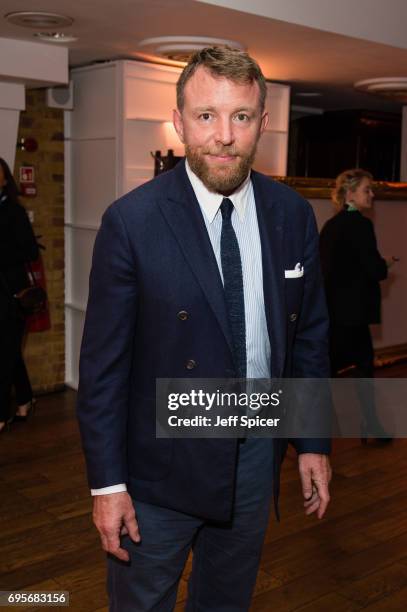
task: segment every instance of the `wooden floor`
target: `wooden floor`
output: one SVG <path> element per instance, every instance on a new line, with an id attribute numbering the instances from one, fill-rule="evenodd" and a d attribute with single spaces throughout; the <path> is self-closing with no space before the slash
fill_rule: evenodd
<path id="1" fill-rule="evenodd" d="M 283 469 L 281 500 L 282 519 L 279 525 L 271 518 L 252 608 L 253 612 L 287 612 L 295 610 L 306 612 L 340 612 L 365 609 L 371 612 L 393 612 L 407 609 L 407 440 L 397 440 L 388 447 L 362 446 L 355 440 L 335 442 L 333 457 L 332 502 L 326 518 L 321 521 L 304 516 L 294 454 L 289 454 Z M 35 590 L 70 590 L 70 610 L 87 612 L 106 611 L 104 555 L 99 546 L 97 535 L 91 523 L 91 504 L 86 482 L 77 426 L 74 415 L 75 392 L 69 391 L 39 398 L 35 415 L 26 424 L 15 424 L 10 431 L 0 437 L 0 590 L 24 589 Z M 181 612 L 186 595 L 188 566 L 181 582 L 176 611 Z M 407 366 L 387 370 L 386 375 L 407 376 Z"/>

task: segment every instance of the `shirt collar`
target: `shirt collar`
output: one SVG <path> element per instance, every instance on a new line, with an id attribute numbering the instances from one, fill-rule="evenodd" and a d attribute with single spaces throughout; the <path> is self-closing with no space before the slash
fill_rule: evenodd
<path id="1" fill-rule="evenodd" d="M 222 194 L 211 192 L 208 189 L 197 175 L 192 171 L 186 159 L 185 165 L 187 174 L 197 198 L 199 204 L 209 223 L 212 223 L 218 211 L 224 197 Z M 239 220 L 243 222 L 245 214 L 249 191 L 251 187 L 250 171 L 249 174 L 237 190 L 228 197 L 232 202 L 236 210 Z"/>

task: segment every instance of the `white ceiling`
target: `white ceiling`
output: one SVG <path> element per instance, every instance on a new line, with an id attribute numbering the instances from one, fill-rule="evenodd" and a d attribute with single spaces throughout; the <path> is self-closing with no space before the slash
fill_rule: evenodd
<path id="1" fill-rule="evenodd" d="M 198 0 L 206 3 L 238 10 L 252 14 L 335 33 L 403 48 L 407 48 L 406 26 L 407 18 L 407 0 L 289 0 L 224 0 Z"/>
<path id="2" fill-rule="evenodd" d="M 255 10 L 256 6 L 275 8 L 280 20 L 223 7 L 215 4 L 243 5 L 241 0 L 209 0 L 205 2 L 190 0 L 68 0 L 0 0 L 0 37 L 34 40 L 32 30 L 11 25 L 4 20 L 5 13 L 21 10 L 37 10 L 61 13 L 74 18 L 74 24 L 63 31 L 78 37 L 78 41 L 69 44 L 70 65 L 74 66 L 116 58 L 135 58 L 140 51 L 137 43 L 148 37 L 179 35 L 208 36 L 233 39 L 243 43 L 260 64 L 267 78 L 293 84 L 293 104 L 327 108 L 362 108 L 400 110 L 400 104 L 354 91 L 352 86 L 355 81 L 376 77 L 407 76 L 407 36 L 406 19 L 402 20 L 405 43 L 403 47 L 403 35 L 397 13 L 390 10 L 401 6 L 407 8 L 407 0 L 352 0 L 353 4 L 357 3 L 368 4 L 374 11 L 367 13 L 361 27 L 364 39 L 336 32 L 350 31 L 355 35 L 355 12 L 349 14 L 349 23 L 353 25 L 347 29 L 343 16 L 345 7 L 351 0 L 323 0 L 325 10 L 325 17 L 330 17 L 326 9 L 330 4 L 334 18 L 341 6 L 341 19 L 335 33 L 328 31 L 329 27 L 314 15 L 314 21 L 321 29 L 300 24 L 312 23 L 312 14 L 298 13 L 297 24 L 282 20 L 294 17 L 281 13 L 282 0 L 253 0 L 250 10 Z M 377 37 L 377 25 L 380 21 L 379 7 L 384 15 L 392 13 L 392 20 L 386 22 L 386 40 L 392 40 L 388 29 L 394 28 L 394 46 L 365 39 Z M 323 93 L 322 98 L 313 98 L 311 102 L 295 96 L 297 91 L 318 91 Z M 307 3 L 311 7 L 322 0 L 292 0 L 291 4 L 301 2 L 302 7 Z M 374 36 L 370 36 L 368 27 L 370 18 Z"/>

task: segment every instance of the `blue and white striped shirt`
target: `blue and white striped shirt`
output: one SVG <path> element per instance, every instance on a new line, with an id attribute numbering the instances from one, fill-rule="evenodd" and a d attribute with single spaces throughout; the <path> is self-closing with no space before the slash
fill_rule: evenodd
<path id="1" fill-rule="evenodd" d="M 270 346 L 265 313 L 261 246 L 253 187 L 249 174 L 238 190 L 228 197 L 232 201 L 234 208 L 231 219 L 236 235 L 241 255 L 245 309 L 247 369 L 247 378 L 270 378 Z M 224 196 L 209 191 L 199 178 L 194 174 L 186 161 L 186 170 L 199 204 L 201 208 L 208 233 L 216 259 L 221 277 L 222 273 L 220 247 L 222 220 L 220 206 Z"/>

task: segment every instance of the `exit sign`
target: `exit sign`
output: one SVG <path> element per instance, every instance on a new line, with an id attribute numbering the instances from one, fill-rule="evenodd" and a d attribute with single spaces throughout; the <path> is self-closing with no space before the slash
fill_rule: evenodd
<path id="1" fill-rule="evenodd" d="M 28 183 L 34 183 L 34 167 L 32 166 L 21 166 L 19 171 L 20 175 L 20 182 L 21 184 Z"/>

